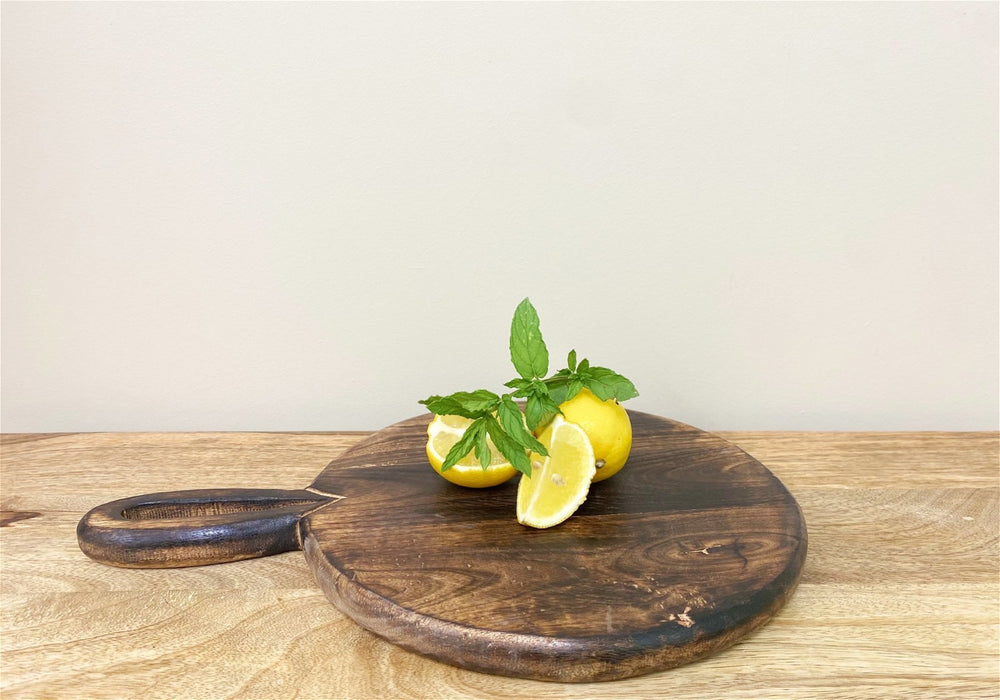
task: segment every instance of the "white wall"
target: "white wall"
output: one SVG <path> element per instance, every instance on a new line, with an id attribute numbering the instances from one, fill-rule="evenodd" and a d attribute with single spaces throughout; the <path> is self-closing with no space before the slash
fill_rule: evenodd
<path id="1" fill-rule="evenodd" d="M 2 10 L 2 427 L 3 431 L 373 429 L 421 412 L 416 400 L 429 394 L 500 385 L 514 374 L 506 354 L 509 317 L 521 297 L 533 298 L 552 354 L 560 360 L 570 348 L 632 377 L 643 394 L 628 405 L 711 429 L 996 429 L 998 425 L 998 5 L 902 2 L 813 4 L 297 3 L 4 3 Z"/>

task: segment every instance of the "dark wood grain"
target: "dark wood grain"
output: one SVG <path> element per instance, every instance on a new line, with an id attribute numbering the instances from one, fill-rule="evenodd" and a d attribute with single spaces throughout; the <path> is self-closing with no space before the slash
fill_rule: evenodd
<path id="1" fill-rule="evenodd" d="M 586 503 L 566 523 L 546 531 L 521 527 L 514 518 L 516 480 L 490 490 L 469 490 L 432 477 L 423 452 L 428 415 L 383 429 L 330 464 L 312 485 L 316 490 L 339 493 L 344 499 L 311 514 L 301 522 L 305 552 L 321 586 L 334 605 L 367 628 L 400 645 L 442 661 L 485 672 L 547 680 L 586 681 L 619 679 L 678 665 L 725 648 L 770 619 L 784 603 L 798 582 L 806 551 L 806 527 L 794 498 L 764 466 L 735 446 L 695 428 L 647 414 L 630 412 L 635 435 L 630 462 L 618 476 L 594 485 Z"/>
<path id="2" fill-rule="evenodd" d="M 130 568 L 186 567 L 229 562 L 276 554 L 300 548 L 297 524 L 304 514 L 330 502 L 332 498 L 304 490 L 250 489 L 233 488 L 163 492 L 121 499 L 95 507 L 80 520 L 76 531 L 80 549 L 91 558 L 106 564 Z"/>

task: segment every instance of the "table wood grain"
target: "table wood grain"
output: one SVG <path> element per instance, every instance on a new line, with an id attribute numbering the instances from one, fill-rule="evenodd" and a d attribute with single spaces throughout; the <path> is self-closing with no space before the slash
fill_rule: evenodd
<path id="1" fill-rule="evenodd" d="M 946 698 L 997 698 L 1000 685 L 1000 544 L 998 522 L 1000 438 L 997 433 L 840 433 L 742 432 L 718 433 L 756 457 L 782 480 L 800 502 L 809 530 L 809 553 L 799 588 L 787 606 L 765 628 L 723 653 L 683 667 L 613 683 L 559 684 L 483 675 L 431 661 L 381 640 L 341 615 L 323 596 L 300 552 L 209 567 L 168 570 L 122 570 L 88 560 L 77 547 L 74 528 L 85 511 L 102 502 L 146 492 L 240 486 L 293 488 L 307 484 L 328 462 L 367 434 L 341 433 L 110 433 L 3 435 L 0 446 L 0 692 L 4 698 L 442 698 Z"/>

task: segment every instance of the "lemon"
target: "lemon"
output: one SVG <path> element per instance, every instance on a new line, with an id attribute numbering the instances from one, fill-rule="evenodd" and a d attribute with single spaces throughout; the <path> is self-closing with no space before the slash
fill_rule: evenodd
<path id="1" fill-rule="evenodd" d="M 565 420 L 579 425 L 587 435 L 594 451 L 596 474 L 593 481 L 598 482 L 613 476 L 623 467 L 629 455 L 632 443 L 632 427 L 626 410 L 615 399 L 601 400 L 588 389 L 584 388 L 571 399 L 559 405 Z M 539 439 L 545 445 L 545 429 Z"/>
<path id="2" fill-rule="evenodd" d="M 429 425 L 427 431 L 426 453 L 432 467 L 447 480 L 461 486 L 476 488 L 492 487 L 509 480 L 517 471 L 500 452 L 488 437 L 487 441 L 492 457 L 490 465 L 484 470 L 473 450 L 447 471 L 442 472 L 441 467 L 452 446 L 460 439 L 473 420 L 453 415 L 436 415 Z"/>
<path id="3" fill-rule="evenodd" d="M 557 415 L 546 430 L 543 442 L 548 452 L 547 458 L 531 453 L 532 474 L 522 476 L 518 488 L 516 509 L 518 522 L 536 528 L 547 528 L 560 524 L 572 515 L 586 499 L 590 485 L 596 471 L 594 453 L 587 435 L 581 427 Z"/>

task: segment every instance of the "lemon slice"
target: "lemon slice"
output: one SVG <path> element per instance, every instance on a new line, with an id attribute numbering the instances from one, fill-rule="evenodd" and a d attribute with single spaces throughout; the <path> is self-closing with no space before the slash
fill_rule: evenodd
<path id="1" fill-rule="evenodd" d="M 495 486 L 509 480 L 517 471 L 487 437 L 487 441 L 491 454 L 491 464 L 484 470 L 473 450 L 447 471 L 442 472 L 441 467 L 450 449 L 462 436 L 473 420 L 453 415 L 436 415 L 429 425 L 427 431 L 426 453 L 431 466 L 442 476 L 449 481 L 461 486 L 476 488 L 483 488 Z"/>
<path id="2" fill-rule="evenodd" d="M 522 524 L 537 528 L 547 528 L 560 524 L 572 515 L 586 499 L 591 482 L 596 472 L 594 453 L 589 438 L 581 427 L 556 415 L 546 433 L 547 439 L 543 441 L 549 454 L 547 458 L 531 453 L 532 476 L 522 476 L 519 484 L 517 498 L 517 519 Z"/>

